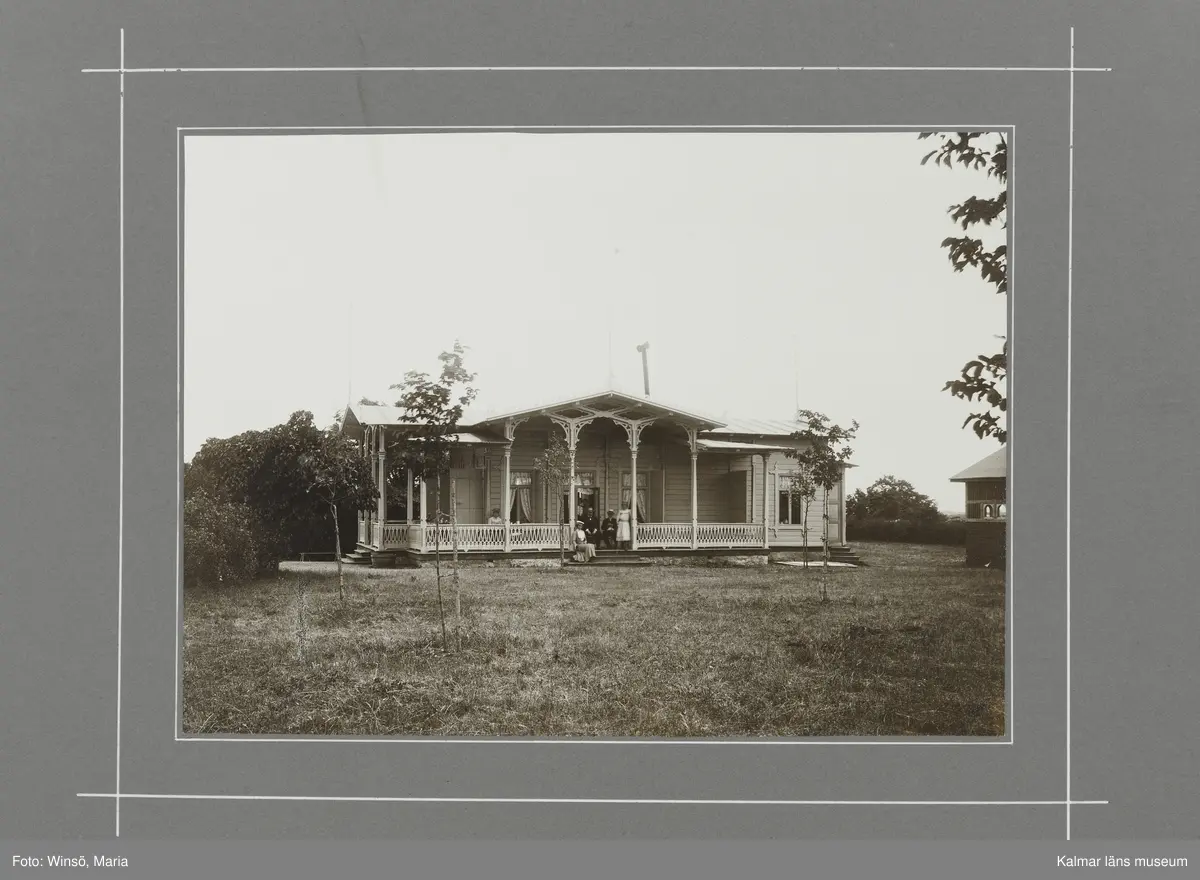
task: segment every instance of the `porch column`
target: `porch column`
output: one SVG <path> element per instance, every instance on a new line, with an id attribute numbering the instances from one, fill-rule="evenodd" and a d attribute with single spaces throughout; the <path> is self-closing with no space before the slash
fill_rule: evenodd
<path id="1" fill-rule="evenodd" d="M 420 529 L 420 540 L 421 550 L 425 551 L 426 537 L 427 505 L 427 484 L 422 475 L 419 480 Z"/>
<path id="2" fill-rule="evenodd" d="M 502 494 L 504 506 L 503 510 L 504 536 L 503 548 L 506 553 L 511 550 L 511 529 L 510 525 L 511 497 L 511 442 L 504 449 L 503 488 Z"/>
<path id="3" fill-rule="evenodd" d="M 377 477 L 379 494 L 378 505 L 378 518 L 381 523 L 386 522 L 387 516 L 387 473 L 385 444 L 381 442 L 379 445 L 378 458 L 378 473 Z"/>
<path id="4" fill-rule="evenodd" d="M 845 545 L 847 541 L 846 504 L 845 477 L 845 466 L 843 465 L 839 482 L 840 506 L 840 530 L 839 539 L 841 544 Z"/>
<path id="5" fill-rule="evenodd" d="M 637 453 L 640 442 L 640 436 L 643 429 L 654 422 L 654 418 L 631 420 L 627 420 L 614 418 L 613 421 L 620 425 L 626 432 L 630 449 L 630 484 L 631 490 L 630 509 L 631 549 L 636 550 L 638 546 L 637 533 Z"/>
<path id="6" fill-rule="evenodd" d="M 768 517 L 770 496 L 769 487 L 768 455 L 764 454 L 761 456 L 763 464 L 763 548 L 769 548 L 769 524 Z"/>
<path id="7" fill-rule="evenodd" d="M 364 459 L 368 462 L 370 474 L 370 479 L 372 483 L 377 482 L 376 463 L 376 459 L 374 447 L 374 428 L 366 428 L 364 433 L 363 454 Z M 368 520 L 371 518 L 368 512 Z"/>
<path id="8" fill-rule="evenodd" d="M 406 493 L 406 523 L 411 524 L 413 517 L 413 496 L 412 491 L 414 482 L 412 470 L 410 466 L 406 471 L 407 484 Z"/>
<path id="9" fill-rule="evenodd" d="M 484 508 L 486 517 L 490 520 L 492 508 L 491 485 L 490 479 L 492 460 L 491 452 L 490 448 L 485 448 L 484 464 L 485 502 Z"/>
<path id="10" fill-rule="evenodd" d="M 637 528 L 637 494 L 636 490 L 637 486 L 637 444 L 631 444 L 631 521 L 630 525 L 631 531 L 631 549 L 636 551 L 638 549 Z"/>
<path id="11" fill-rule="evenodd" d="M 569 528 L 572 533 L 575 529 L 576 515 L 576 473 L 575 469 L 576 447 L 574 431 L 568 431 L 569 444 L 568 448 L 569 456 L 569 493 L 568 498 Z"/>
<path id="12" fill-rule="evenodd" d="M 698 448 L 696 434 L 696 429 L 692 428 L 688 430 L 691 458 L 691 549 L 698 549 L 698 504 L 697 481 L 697 470 Z"/>

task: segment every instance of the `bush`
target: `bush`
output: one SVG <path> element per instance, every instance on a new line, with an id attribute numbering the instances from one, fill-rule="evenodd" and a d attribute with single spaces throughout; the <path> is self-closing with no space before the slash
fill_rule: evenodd
<path id="1" fill-rule="evenodd" d="M 275 543 L 264 534 L 251 509 L 245 505 L 218 501 L 205 494 L 196 494 L 185 499 L 183 515 L 183 575 L 185 584 L 235 584 L 253 579 L 259 573 L 277 567 L 278 561 Z"/>
<path id="2" fill-rule="evenodd" d="M 949 520 L 938 522 L 916 522 L 909 520 L 853 519 L 847 518 L 847 540 L 892 542 L 931 545 L 964 546 L 966 537 L 966 522 L 959 520 Z"/>

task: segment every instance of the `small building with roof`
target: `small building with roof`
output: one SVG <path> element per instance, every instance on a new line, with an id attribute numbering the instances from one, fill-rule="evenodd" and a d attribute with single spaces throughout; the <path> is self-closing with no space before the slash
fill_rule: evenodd
<path id="1" fill-rule="evenodd" d="M 966 564 L 970 567 L 1005 567 L 1007 531 L 1006 481 L 1007 477 L 1007 445 L 1001 447 L 949 479 L 965 484 L 966 520 Z"/>

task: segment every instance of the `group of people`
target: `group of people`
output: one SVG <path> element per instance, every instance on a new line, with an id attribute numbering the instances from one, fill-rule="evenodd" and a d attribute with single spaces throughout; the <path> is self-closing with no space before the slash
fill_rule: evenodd
<path id="1" fill-rule="evenodd" d="M 632 513 L 629 504 L 624 504 L 619 514 L 610 509 L 603 520 L 597 520 L 593 508 L 587 508 L 584 512 L 583 517 L 574 523 L 575 552 L 575 560 L 579 562 L 589 562 L 595 558 L 598 547 L 605 549 L 629 549 L 632 541 Z"/>
<path id="2" fill-rule="evenodd" d="M 586 508 L 581 519 L 576 520 L 574 527 L 575 559 L 581 562 L 588 562 L 595 558 L 597 549 L 630 549 L 632 540 L 632 513 L 629 503 L 624 503 L 619 513 L 610 509 L 603 520 L 597 519 L 593 508 Z M 493 508 L 488 522 L 491 526 L 503 524 L 499 508 Z M 643 518 L 639 514 L 639 521 Z"/>

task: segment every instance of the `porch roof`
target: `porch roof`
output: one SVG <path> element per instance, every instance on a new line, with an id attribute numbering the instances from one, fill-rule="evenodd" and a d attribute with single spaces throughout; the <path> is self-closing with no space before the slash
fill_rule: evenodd
<path id="1" fill-rule="evenodd" d="M 343 433 L 359 433 L 365 427 L 393 427 L 417 430 L 422 426 L 405 420 L 405 410 L 393 406 L 360 404 L 347 408 L 342 428 Z M 505 440 L 484 431 L 463 430 L 449 436 L 464 444 L 479 445 L 504 444 Z"/>
<path id="2" fill-rule="evenodd" d="M 1007 446 L 1002 446 L 984 458 L 950 478 L 953 482 L 962 482 L 987 479 L 1006 479 L 1007 467 Z"/>
<path id="3" fill-rule="evenodd" d="M 699 415 L 665 403 L 609 389 L 599 392 L 490 417 L 477 423 L 481 426 L 502 424 L 509 419 L 526 419 L 543 415 L 554 415 L 566 418 L 582 417 L 619 418 L 632 420 L 655 419 L 667 419 L 703 431 L 721 427 L 722 423 L 706 416 Z"/>
<path id="4" fill-rule="evenodd" d="M 710 433 L 741 435 L 770 436 L 789 436 L 804 428 L 804 423 L 778 420 L 744 419 L 731 419 L 717 428 L 711 429 Z"/>
<path id="5" fill-rule="evenodd" d="M 702 438 L 697 441 L 697 446 L 701 451 L 728 452 L 760 452 L 785 451 L 792 447 L 787 446 L 721 440 Z"/>
<path id="6" fill-rule="evenodd" d="M 346 408 L 343 424 L 343 432 L 348 428 L 383 426 L 419 427 L 415 424 L 404 420 L 405 413 L 404 409 L 392 406 L 372 404 L 357 404 Z"/>
<path id="7" fill-rule="evenodd" d="M 505 445 L 506 441 L 501 438 L 473 432 L 460 432 L 448 436 L 456 439 L 460 443 L 471 445 Z"/>

